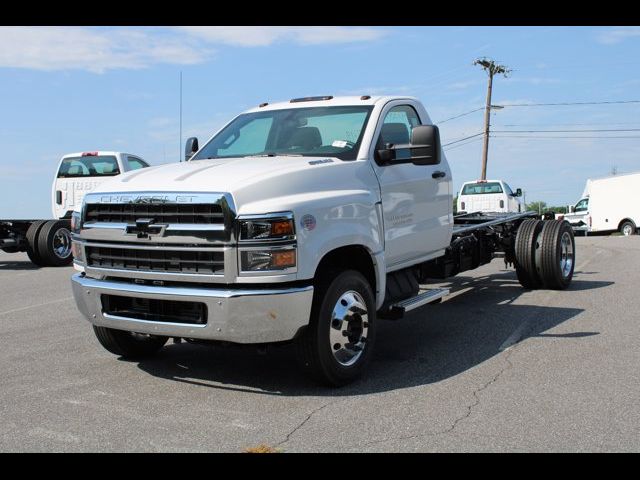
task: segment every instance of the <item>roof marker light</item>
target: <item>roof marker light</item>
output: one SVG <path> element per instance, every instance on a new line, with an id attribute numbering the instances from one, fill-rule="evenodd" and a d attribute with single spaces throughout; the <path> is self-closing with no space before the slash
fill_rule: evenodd
<path id="1" fill-rule="evenodd" d="M 311 97 L 307 97 L 295 98 L 290 100 L 290 103 L 304 102 L 311 101 L 319 101 L 330 100 L 334 98 L 333 96 L 313 96 Z"/>
<path id="2" fill-rule="evenodd" d="M 360 100 L 368 100 L 372 97 L 369 95 L 364 95 L 360 97 Z"/>
<path id="3" fill-rule="evenodd" d="M 98 156 L 98 151 L 94 151 L 92 152 L 83 152 L 82 154 L 83 158 L 85 156 Z"/>
<path id="4" fill-rule="evenodd" d="M 259 103 L 259 108 L 262 108 L 268 105 L 268 102 L 264 102 L 260 104 Z"/>

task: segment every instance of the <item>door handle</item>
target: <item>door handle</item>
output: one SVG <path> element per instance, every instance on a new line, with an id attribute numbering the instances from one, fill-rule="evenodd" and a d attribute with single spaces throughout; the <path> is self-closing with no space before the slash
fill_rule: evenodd
<path id="1" fill-rule="evenodd" d="M 438 178 L 442 178 L 446 176 L 446 172 L 442 171 L 434 171 L 432 174 L 432 178 L 436 179 Z"/>

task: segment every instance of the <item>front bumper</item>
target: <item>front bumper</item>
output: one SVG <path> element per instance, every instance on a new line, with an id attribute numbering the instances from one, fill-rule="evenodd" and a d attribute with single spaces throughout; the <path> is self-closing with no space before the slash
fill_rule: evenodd
<path id="1" fill-rule="evenodd" d="M 267 343 L 290 340 L 294 337 L 300 328 L 308 324 L 313 294 L 313 286 L 262 290 L 258 289 L 233 289 L 153 286 L 89 278 L 80 273 L 72 277 L 73 294 L 79 309 L 92 324 L 115 329 L 165 336 L 224 341 L 239 343 Z M 111 315 L 104 312 L 101 298 L 103 294 L 163 300 L 201 302 L 206 305 L 208 313 L 207 323 L 203 325 L 144 320 Z"/>

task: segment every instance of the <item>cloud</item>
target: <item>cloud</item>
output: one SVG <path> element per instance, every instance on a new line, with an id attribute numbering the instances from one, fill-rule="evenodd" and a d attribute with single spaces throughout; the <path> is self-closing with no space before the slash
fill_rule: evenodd
<path id="1" fill-rule="evenodd" d="M 608 30 L 604 32 L 599 34 L 596 38 L 598 42 L 602 44 L 609 45 L 617 44 L 629 38 L 640 37 L 640 27 L 636 26 L 629 26 L 625 27 L 615 27 Z"/>
<path id="2" fill-rule="evenodd" d="M 373 41 L 385 35 L 387 31 L 366 27 L 204 27 L 127 27 L 114 28 L 90 27 L 0 27 L 0 67 L 31 69 L 47 71 L 64 70 L 82 70 L 99 73 L 115 69 L 142 69 L 157 64 L 188 65 L 202 63 L 211 59 L 216 51 L 215 46 L 262 47 L 278 43 L 288 42 L 304 46 Z"/>
<path id="3" fill-rule="evenodd" d="M 190 26 L 186 27 L 176 27 L 180 30 L 208 42 L 243 47 L 260 47 L 269 46 L 277 42 L 290 42 L 302 45 L 315 45 L 360 42 L 377 40 L 387 33 L 383 30 L 366 27 L 343 27 L 333 26 L 323 27 L 319 26 L 295 27 L 261 26 Z"/>
<path id="4" fill-rule="evenodd" d="M 202 48 L 176 35 L 157 35 L 158 30 L 149 28 L 136 30 L 130 29 L 111 29 L 68 27 L 0 27 L 0 67 L 22 68 L 48 71 L 59 70 L 84 70 L 100 74 L 111 69 L 141 69 L 157 63 L 188 64 L 200 63 L 212 55 L 213 50 Z"/>

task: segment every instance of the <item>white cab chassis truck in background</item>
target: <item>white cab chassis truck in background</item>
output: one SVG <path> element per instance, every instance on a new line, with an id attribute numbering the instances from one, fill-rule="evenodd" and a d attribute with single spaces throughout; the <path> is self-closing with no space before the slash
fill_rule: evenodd
<path id="1" fill-rule="evenodd" d="M 61 157 L 52 186 L 52 211 L 54 220 L 34 220 L 30 219 L 14 220 L 0 220 L 0 248 L 7 253 L 25 252 L 33 263 L 40 266 L 60 266 L 69 265 L 72 261 L 72 245 L 70 231 L 71 214 L 75 208 L 80 208 L 85 194 L 91 191 L 112 177 L 126 171 L 148 167 L 147 163 L 138 156 L 121 152 L 103 151 L 69 153 Z"/>
<path id="2" fill-rule="evenodd" d="M 588 179 L 582 196 L 575 206 L 570 206 L 570 213 L 563 216 L 571 225 L 575 231 L 580 231 L 586 234 L 598 232 L 602 233 L 618 231 L 626 236 L 635 234 L 640 224 L 640 172 L 623 174 L 602 178 Z"/>
<path id="3" fill-rule="evenodd" d="M 462 186 L 457 201 L 457 214 L 483 212 L 521 212 L 523 208 L 519 198 L 522 194 L 520 187 L 514 193 L 507 183 L 502 180 L 480 180 L 476 181 L 465 182 Z"/>
<path id="4" fill-rule="evenodd" d="M 234 118 L 199 149 L 195 137 L 186 141 L 186 162 L 120 175 L 84 197 L 83 205 L 73 213 L 74 267 L 79 271 L 71 280 L 78 309 L 91 322 L 99 342 L 110 352 L 130 359 L 153 355 L 171 338 L 198 343 L 228 342 L 258 345 L 294 341 L 302 367 L 320 381 L 334 386 L 351 382 L 363 372 L 374 351 L 378 321 L 401 318 L 407 311 L 441 300 L 449 291 L 428 285 L 491 261 L 496 252 L 504 252 L 505 261 L 515 264 L 518 279 L 525 288 L 565 289 L 571 282 L 575 261 L 574 235 L 567 221 L 537 221 L 533 212 L 452 215 L 452 175 L 439 141 L 439 133 L 419 100 L 408 97 L 304 97 L 271 105 L 265 103 Z"/>

